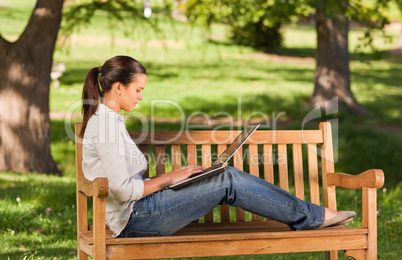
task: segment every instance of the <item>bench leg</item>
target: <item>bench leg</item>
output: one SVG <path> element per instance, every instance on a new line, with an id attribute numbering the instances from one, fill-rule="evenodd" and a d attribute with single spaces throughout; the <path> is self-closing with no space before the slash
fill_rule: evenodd
<path id="1" fill-rule="evenodd" d="M 363 193 L 363 219 L 362 223 L 363 228 L 368 228 L 368 238 L 367 259 L 373 260 L 377 259 L 377 189 L 373 188 L 366 188 L 364 187 L 362 191 Z"/>
<path id="2" fill-rule="evenodd" d="M 326 251 L 325 254 L 325 259 L 328 260 L 338 260 L 338 251 L 336 250 L 332 251 Z"/>
<path id="3" fill-rule="evenodd" d="M 92 252 L 93 254 L 93 258 L 97 260 L 106 260 L 106 239 L 105 204 L 105 198 L 93 198 L 93 213 L 94 217 L 93 222 L 93 233 L 94 231 L 93 246 Z"/>

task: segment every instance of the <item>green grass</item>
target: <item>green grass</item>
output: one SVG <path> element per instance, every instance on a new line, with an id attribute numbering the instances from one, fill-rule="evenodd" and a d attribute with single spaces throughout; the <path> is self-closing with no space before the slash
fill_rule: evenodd
<path id="1" fill-rule="evenodd" d="M 192 115 L 205 115 L 213 117 L 227 117 L 228 112 L 229 116 L 247 118 L 257 111 L 270 117 L 281 112 L 287 112 L 281 119 L 281 129 L 301 129 L 302 120 L 311 109 L 306 103 L 313 90 L 315 39 L 314 27 L 289 25 L 282 28 L 285 37 L 284 48 L 275 52 L 281 59 L 258 52 L 250 48 L 232 45 L 228 39 L 226 26 L 214 25 L 209 35 L 204 28 L 199 28 L 176 22 L 171 27 L 171 21 L 163 17 L 159 18 L 159 24 L 164 32 L 165 46 L 148 26 L 126 22 L 126 27 L 132 26 L 134 31 L 111 30 L 103 14 L 99 12 L 90 26 L 83 28 L 71 38 L 69 45 L 58 45 L 54 58 L 56 62 L 65 62 L 67 69 L 58 88 L 52 86 L 50 104 L 52 112 L 57 111 L 63 115 L 65 111 L 78 112 L 83 81 L 89 68 L 101 65 L 105 60 L 115 55 L 124 54 L 136 57 L 144 63 L 148 72 L 148 83 L 144 92 L 144 99 L 135 113 L 125 113 L 127 117 L 145 116 L 149 127 L 151 117 L 177 118 L 183 115 L 187 118 Z M 378 238 L 380 259 L 397 259 L 402 253 L 401 211 L 402 162 L 399 158 L 402 153 L 402 105 L 402 58 L 388 53 L 395 43 L 384 42 L 380 35 L 376 35 L 376 44 L 383 56 L 381 60 L 369 62 L 360 60 L 361 56 L 353 51 L 363 33 L 362 29 L 352 29 L 350 35 L 352 89 L 356 97 L 372 113 L 367 118 L 356 118 L 345 113 L 338 114 L 339 130 L 336 170 L 356 174 L 370 168 L 379 168 L 384 170 L 386 177 L 384 189 L 378 191 Z M 75 153 L 73 140 L 66 134 L 63 118 L 58 117 L 51 121 L 52 137 L 51 148 L 53 156 L 64 177 L 57 177 L 32 174 L 0 173 L 0 259 L 75 259 L 76 241 L 75 180 Z M 8 39 L 15 39 L 23 30 L 35 1 L 31 0 L 7 1 L 12 9 L 0 9 L 0 33 Z M 361 192 L 337 189 L 339 209 L 356 210 L 361 215 Z M 231 257 L 223 259 L 323 259 L 323 252 L 284 255 Z M 155 122 L 155 130 L 176 130 L 183 126 L 179 123 Z M 127 125 L 130 130 L 140 130 L 144 125 L 137 120 L 128 120 Z M 318 128 L 318 121 L 309 123 L 308 128 Z M 352 223 L 353 227 L 361 225 L 361 217 Z M 390 32 L 396 41 L 399 32 Z M 163 104 L 160 100 L 169 100 L 170 104 Z M 193 126 L 197 129 L 207 129 L 202 126 Z M 242 111 L 237 110 L 240 102 Z M 174 104 L 181 106 L 181 112 Z"/>
<path id="2" fill-rule="evenodd" d="M 1 220 L 0 228 L 1 232 L 0 259 L 23 259 L 23 257 L 33 255 L 35 259 L 53 259 L 53 257 L 63 258 L 75 251 L 75 242 L 73 238 L 76 236 L 75 187 L 75 182 L 70 178 L 64 178 L 31 174 L 22 175 L 11 173 L 0 173 L 0 212 Z"/>
<path id="3" fill-rule="evenodd" d="M 75 184 L 72 178 L 27 174 L 23 175 L 10 173 L 0 173 L 0 214 L 1 218 L 0 227 L 1 232 L 0 259 L 43 259 L 76 259 L 76 246 L 75 242 L 76 230 L 75 189 Z M 400 199 L 402 192 L 402 185 L 400 184 L 390 189 L 383 189 L 378 191 L 378 241 L 379 259 L 397 259 L 402 251 L 402 239 L 399 228 L 402 221 L 402 203 Z M 361 225 L 361 191 L 337 190 L 339 208 L 358 211 L 358 216 L 351 226 L 356 227 Z M 226 257 L 221 259 L 323 259 L 323 253 L 285 254 L 243 257 Z M 341 255 L 340 259 L 347 259 Z"/>

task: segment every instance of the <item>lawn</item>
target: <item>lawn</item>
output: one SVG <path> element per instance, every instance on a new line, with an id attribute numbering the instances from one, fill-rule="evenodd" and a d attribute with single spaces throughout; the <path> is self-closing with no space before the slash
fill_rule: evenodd
<path id="1" fill-rule="evenodd" d="M 207 118 L 244 118 L 268 116 L 272 124 L 272 117 L 283 113 L 279 121 L 279 127 L 285 129 L 301 129 L 303 119 L 312 109 L 306 104 L 313 90 L 315 34 L 313 26 L 288 25 L 283 28 L 285 46 L 272 54 L 261 53 L 250 48 L 232 45 L 228 39 L 227 28 L 222 25 L 214 25 L 209 32 L 204 28 L 194 27 L 162 17 L 159 23 L 164 33 L 162 41 L 149 27 L 143 24 L 133 26 L 133 31 L 112 30 L 108 27 L 104 14 L 99 13 L 91 24 L 72 36 L 67 45 L 58 44 L 54 57 L 55 61 L 65 63 L 67 69 L 58 88 L 52 85 L 50 103 L 52 114 L 52 154 L 62 173 L 62 177 L 0 172 L 0 259 L 76 259 L 75 175 L 74 142 L 67 134 L 65 128 L 65 112 L 79 113 L 82 83 L 89 68 L 101 65 L 105 60 L 115 55 L 126 54 L 139 59 L 148 70 L 148 83 L 144 93 L 144 100 L 133 113 L 125 113 L 128 128 L 134 130 L 153 127 L 157 130 L 180 129 L 183 125 L 179 122 L 195 116 Z M 343 112 L 331 116 L 338 121 L 338 142 L 336 170 L 356 174 L 369 168 L 382 168 L 387 176 L 384 188 L 378 191 L 378 227 L 379 259 L 397 259 L 402 253 L 402 204 L 401 200 L 402 180 L 400 156 L 402 152 L 402 57 L 390 54 L 388 50 L 392 49 L 395 43 L 386 43 L 379 34 L 375 42 L 383 55 L 382 59 L 369 62 L 360 60 L 360 55 L 353 52 L 363 33 L 362 29 L 354 28 L 350 33 L 352 91 L 360 103 L 370 110 L 370 117 L 357 118 Z M 7 39 L 15 39 L 24 26 L 34 1 L 19 0 L 10 2 L 13 9 L 0 9 L 0 31 Z M 338 189 L 338 208 L 356 210 L 361 215 L 361 193 Z M 242 257 L 233 257 L 228 259 L 323 259 L 323 253 Z M 318 119 L 308 124 L 308 128 L 318 128 Z M 361 225 L 361 217 L 357 217 L 352 226 Z M 192 128 L 203 129 L 215 127 L 198 125 Z M 396 41 L 399 32 L 390 30 Z M 75 116 L 68 126 L 78 120 Z M 273 124 L 262 126 L 268 130 Z M 140 117 L 145 121 L 139 122 L 135 117 Z"/>

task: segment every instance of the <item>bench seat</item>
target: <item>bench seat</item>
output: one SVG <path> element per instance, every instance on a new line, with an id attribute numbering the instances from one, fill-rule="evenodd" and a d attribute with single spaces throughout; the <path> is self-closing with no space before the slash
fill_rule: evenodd
<path id="1" fill-rule="evenodd" d="M 166 237 L 118 238 L 112 238 L 112 232 L 107 232 L 106 245 L 108 258 L 115 259 L 150 259 L 184 257 L 206 257 L 212 254 L 218 256 L 244 255 L 320 251 L 328 250 L 367 249 L 366 237 L 369 231 L 363 228 L 349 228 L 342 226 L 332 227 L 320 230 L 296 231 L 291 231 L 288 226 L 274 221 L 257 222 L 205 223 L 192 223 L 172 236 Z M 93 239 L 92 231 L 82 232 L 81 247 L 90 249 Z M 327 247 L 329 242 L 332 247 Z"/>

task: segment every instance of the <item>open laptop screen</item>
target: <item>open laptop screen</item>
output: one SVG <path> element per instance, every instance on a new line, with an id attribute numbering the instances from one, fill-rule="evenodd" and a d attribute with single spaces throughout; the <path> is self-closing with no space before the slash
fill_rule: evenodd
<path id="1" fill-rule="evenodd" d="M 218 165 L 226 163 L 232 156 L 242 145 L 253 132 L 258 128 L 260 124 L 255 124 L 253 125 L 247 125 L 247 126 L 242 132 L 233 142 L 219 157 L 213 164 L 214 165 Z"/>

